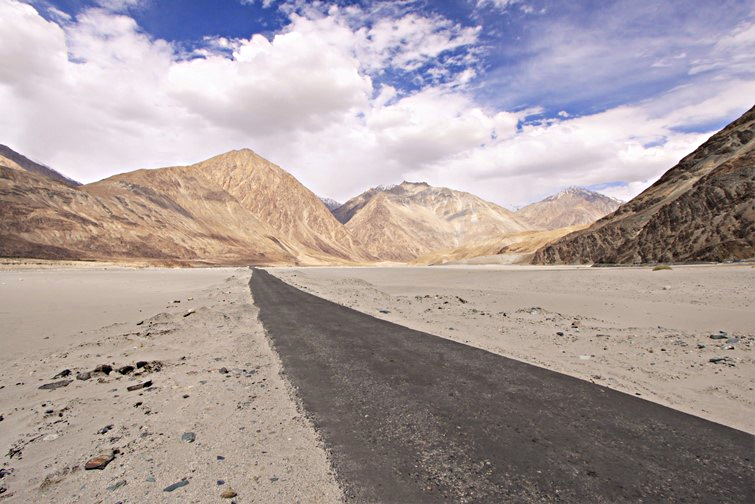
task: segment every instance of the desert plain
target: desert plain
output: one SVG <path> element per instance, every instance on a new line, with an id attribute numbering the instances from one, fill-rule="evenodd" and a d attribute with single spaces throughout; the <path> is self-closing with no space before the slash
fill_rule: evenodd
<path id="1" fill-rule="evenodd" d="M 343 498 L 326 452 L 261 325 L 249 287 L 250 268 L 167 269 L 95 264 L 15 264 L 0 269 L 0 326 L 2 330 L 3 365 L 0 371 L 0 438 L 3 502 L 221 502 L 225 496 L 238 502 L 340 502 Z M 678 266 L 657 272 L 650 267 L 538 267 L 494 265 L 283 268 L 268 268 L 269 272 L 300 289 L 373 316 L 612 388 L 753 434 L 755 370 L 755 268 L 748 264 Z M 101 454 L 108 462 L 103 469 L 85 470 L 85 464 Z"/>

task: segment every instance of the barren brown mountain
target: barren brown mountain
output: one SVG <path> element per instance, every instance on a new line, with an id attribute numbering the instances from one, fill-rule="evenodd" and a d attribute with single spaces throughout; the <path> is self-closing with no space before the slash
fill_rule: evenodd
<path id="1" fill-rule="evenodd" d="M 525 231 L 529 227 L 510 211 L 468 193 L 430 186 L 425 183 L 404 182 L 399 185 L 387 188 L 374 188 L 350 200 L 334 212 L 369 253 L 383 260 L 396 261 L 409 261 L 435 250 L 453 248 L 494 236 Z"/>
<path id="2" fill-rule="evenodd" d="M 738 119 L 713 136 L 700 147 L 663 175 L 655 184 L 611 214 L 600 220 L 586 230 L 573 233 L 552 244 L 545 246 L 534 255 L 533 263 L 619 263 L 624 264 L 654 262 L 725 261 L 752 258 L 755 254 L 755 106 Z"/>
<path id="3" fill-rule="evenodd" d="M 318 198 L 287 173 L 248 150 L 231 152 L 191 166 L 137 171 L 115 176 L 89 185 L 73 187 L 45 174 L 33 173 L 11 160 L 0 159 L 0 255 L 7 257 L 28 257 L 62 259 L 149 259 L 161 262 L 228 264 L 316 264 L 360 261 L 368 258 L 354 243 L 353 238 L 336 220 Z"/>
<path id="4" fill-rule="evenodd" d="M 571 187 L 541 201 L 526 206 L 515 212 L 518 217 L 529 224 L 533 229 L 544 230 L 553 230 L 573 226 L 581 226 L 591 224 L 608 214 L 616 210 L 622 202 L 616 199 L 580 187 Z"/>

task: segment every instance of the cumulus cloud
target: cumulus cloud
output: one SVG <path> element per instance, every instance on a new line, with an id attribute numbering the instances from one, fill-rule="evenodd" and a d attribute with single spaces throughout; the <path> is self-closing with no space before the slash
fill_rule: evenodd
<path id="1" fill-rule="evenodd" d="M 521 205 L 570 185 L 605 186 L 604 192 L 628 199 L 702 142 L 712 131 L 689 132 L 689 124 L 703 125 L 744 112 L 755 93 L 752 79 L 715 79 L 715 70 L 694 86 L 678 87 L 660 98 L 582 116 L 565 113 L 535 121 L 542 110 L 536 106 L 512 112 L 482 103 L 467 84 L 479 78 L 478 28 L 461 26 L 435 14 L 422 15 L 397 9 L 361 11 L 359 7 L 291 10 L 289 23 L 278 34 L 235 39 L 211 37 L 192 53 L 144 33 L 133 18 L 115 7 L 87 9 L 71 19 L 44 20 L 32 6 L 12 0 L 0 0 L 0 59 L 3 63 L 0 85 L 0 141 L 85 183 L 121 171 L 194 162 L 234 148 L 249 147 L 288 170 L 317 193 L 344 200 L 370 186 L 410 179 L 467 190 L 502 204 Z M 711 64 L 740 53 L 730 48 L 749 44 L 749 31 L 743 27 L 722 44 Z M 403 88 L 386 76 L 403 68 L 428 77 Z"/>

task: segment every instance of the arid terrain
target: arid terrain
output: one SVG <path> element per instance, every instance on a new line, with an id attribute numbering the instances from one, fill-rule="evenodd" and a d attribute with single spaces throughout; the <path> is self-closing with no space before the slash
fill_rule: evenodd
<path id="1" fill-rule="evenodd" d="M 249 269 L 142 269 L 88 266 L 34 268 L 17 267 L 0 271 L 0 324 L 3 328 L 3 367 L 0 373 L 0 485 L 2 502 L 162 502 L 177 499 L 182 502 L 203 502 L 238 493 L 238 502 L 338 502 L 341 494 L 313 430 L 299 410 L 257 318 L 248 287 Z M 84 469 L 88 461 L 102 455 L 111 462 L 101 469 Z"/>
<path id="2" fill-rule="evenodd" d="M 749 265 L 735 266 L 693 266 L 654 271 L 650 268 L 552 268 L 513 266 L 449 266 L 439 267 L 270 269 L 273 274 L 311 293 L 380 318 L 580 378 L 755 434 L 753 388 L 755 384 L 755 268 Z"/>

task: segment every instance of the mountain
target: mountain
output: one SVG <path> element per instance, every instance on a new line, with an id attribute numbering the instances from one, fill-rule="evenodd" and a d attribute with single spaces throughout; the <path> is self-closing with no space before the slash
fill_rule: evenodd
<path id="1" fill-rule="evenodd" d="M 75 181 L 44 165 L 35 162 L 4 145 L 0 144 L 0 165 L 12 168 L 24 170 L 33 173 L 45 176 L 51 179 L 72 187 L 81 186 L 79 182 Z"/>
<path id="2" fill-rule="evenodd" d="M 489 237 L 528 230 L 528 226 L 515 216 L 511 211 L 467 193 L 421 183 L 404 182 L 395 186 L 373 188 L 348 201 L 334 212 L 336 216 L 371 255 L 387 261 L 409 261 L 435 250 L 456 247 Z"/>
<path id="3" fill-rule="evenodd" d="M 330 213 L 320 200 L 286 172 L 249 150 L 230 152 L 190 166 L 135 171 L 119 175 L 88 185 L 74 187 L 50 177 L 8 166 L 0 166 L 0 256 L 59 259 L 149 259 L 160 262 L 227 264 L 303 264 L 348 263 L 372 259 L 357 246 L 352 236 Z"/>
<path id="4" fill-rule="evenodd" d="M 590 224 L 616 210 L 622 202 L 618 200 L 583 188 L 571 187 L 541 201 L 525 206 L 516 212 L 517 217 L 529 224 L 533 229 L 548 230 Z"/>
<path id="5" fill-rule="evenodd" d="M 325 197 L 321 197 L 319 198 L 323 203 L 331 212 L 331 213 L 343 205 L 339 202 L 333 199 Z"/>
<path id="6" fill-rule="evenodd" d="M 752 258 L 755 254 L 755 106 L 715 135 L 664 174 L 657 182 L 633 199 L 585 230 L 573 233 L 539 250 L 533 258 L 533 263 L 617 263 L 624 264 L 658 262 L 720 261 Z"/>

